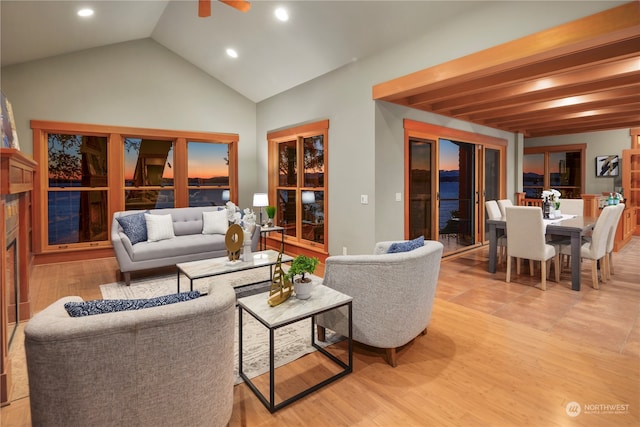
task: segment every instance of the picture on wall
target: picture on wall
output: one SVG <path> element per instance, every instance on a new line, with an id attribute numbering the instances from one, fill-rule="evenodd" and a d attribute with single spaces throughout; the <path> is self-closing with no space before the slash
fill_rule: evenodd
<path id="1" fill-rule="evenodd" d="M 1 124 L 2 148 L 12 148 L 19 149 L 18 137 L 17 136 L 15 122 L 11 105 L 5 96 L 4 93 L 0 92 L 0 98 L 1 110 L 0 114 Z"/>
<path id="2" fill-rule="evenodd" d="M 608 155 L 606 156 L 596 156 L 596 177 L 614 177 L 619 175 L 619 155 Z"/>

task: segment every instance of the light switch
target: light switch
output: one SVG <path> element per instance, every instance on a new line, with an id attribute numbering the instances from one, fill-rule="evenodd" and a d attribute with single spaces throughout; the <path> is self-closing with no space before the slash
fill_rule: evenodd
<path id="1" fill-rule="evenodd" d="M 398 191 L 395 195 L 395 201 L 402 201 L 402 194 L 399 192 Z"/>
<path id="2" fill-rule="evenodd" d="M 361 195 L 361 204 L 368 204 L 368 195 Z"/>

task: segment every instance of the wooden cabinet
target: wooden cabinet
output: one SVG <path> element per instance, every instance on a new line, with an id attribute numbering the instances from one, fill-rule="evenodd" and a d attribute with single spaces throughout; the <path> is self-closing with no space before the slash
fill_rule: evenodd
<path id="1" fill-rule="evenodd" d="M 622 214 L 616 233 L 614 243 L 614 251 L 619 251 L 623 246 L 627 244 L 633 235 L 635 231 L 637 222 L 637 208 L 633 207 L 626 207 Z"/>
<path id="2" fill-rule="evenodd" d="M 640 235 L 640 227 L 638 211 L 640 208 L 640 149 L 623 150 L 622 161 L 622 179 L 623 191 L 625 199 L 625 204 L 631 209 L 628 228 L 625 233 Z"/>

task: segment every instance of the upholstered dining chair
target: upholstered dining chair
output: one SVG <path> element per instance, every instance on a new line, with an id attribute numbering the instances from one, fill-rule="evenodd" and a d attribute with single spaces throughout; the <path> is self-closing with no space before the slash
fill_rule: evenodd
<path id="1" fill-rule="evenodd" d="M 602 211 L 594 227 L 590 240 L 582 244 L 580 250 L 581 260 L 586 258 L 592 260 L 592 285 L 594 289 L 599 289 L 598 276 L 598 261 L 600 261 L 601 277 L 602 282 L 605 283 L 607 279 L 607 246 L 608 238 L 613 222 L 616 218 L 617 212 L 617 206 L 606 206 Z M 562 244 L 560 247 L 560 253 L 564 255 L 571 255 L 571 248 L 570 244 Z"/>
<path id="2" fill-rule="evenodd" d="M 503 217 L 506 215 L 505 208 L 513 206 L 513 204 L 511 200 L 509 199 L 501 199 L 497 201 L 502 218 Z"/>
<path id="3" fill-rule="evenodd" d="M 616 232 L 626 204 L 620 203 L 622 204 L 615 205 L 616 209 L 616 214 L 614 219 L 612 220 L 607 240 L 606 255 L 607 260 L 606 265 L 607 269 L 606 273 L 607 277 L 607 280 L 610 279 L 611 275 L 614 274 L 613 270 L 613 252 Z"/>
<path id="4" fill-rule="evenodd" d="M 548 271 L 547 264 L 553 257 L 555 272 L 555 281 L 559 282 L 560 275 L 559 262 L 559 253 L 554 245 L 548 244 L 545 239 L 545 230 L 541 207 L 517 206 L 505 207 L 507 236 L 507 264 L 506 283 L 511 281 L 511 271 L 512 257 L 516 257 L 517 273 L 521 272 L 519 258 L 530 259 L 530 272 L 533 276 L 533 261 L 541 261 L 541 289 L 546 291 L 546 282 Z"/>
<path id="5" fill-rule="evenodd" d="M 502 215 L 496 200 L 485 201 L 485 206 L 487 214 L 488 219 L 495 220 L 501 219 Z M 506 234 L 499 237 L 497 243 L 499 251 L 498 254 L 498 262 L 501 264 L 504 259 L 506 255 L 506 250 L 507 240 Z"/>
<path id="6" fill-rule="evenodd" d="M 562 214 L 568 215 L 572 215 L 583 216 L 584 214 L 584 203 L 583 199 L 562 199 L 560 202 L 560 210 Z"/>

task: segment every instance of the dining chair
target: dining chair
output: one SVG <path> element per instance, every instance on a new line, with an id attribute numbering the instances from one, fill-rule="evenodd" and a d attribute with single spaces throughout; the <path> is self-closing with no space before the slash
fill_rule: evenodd
<path id="1" fill-rule="evenodd" d="M 598 262 L 600 262 L 601 278 L 602 282 L 606 284 L 607 276 L 607 258 L 606 253 L 608 238 L 612 225 L 617 213 L 617 206 L 611 205 L 604 208 L 597 220 L 592 233 L 591 240 L 581 244 L 580 253 L 581 260 L 586 258 L 592 260 L 592 285 L 594 289 L 599 289 L 598 276 Z M 560 253 L 564 255 L 571 255 L 571 248 L 570 244 L 562 244 L 560 247 Z"/>
<path id="2" fill-rule="evenodd" d="M 562 214 L 567 215 L 571 215 L 584 216 L 584 203 L 583 199 L 562 199 L 560 202 L 560 210 Z"/>
<path id="3" fill-rule="evenodd" d="M 616 232 L 626 204 L 621 203 L 615 206 L 616 210 L 615 218 L 611 222 L 610 230 L 608 236 L 607 241 L 606 256 L 607 260 L 606 264 L 607 270 L 607 281 L 614 274 L 613 269 L 613 252 Z"/>
<path id="4" fill-rule="evenodd" d="M 548 264 L 553 257 L 555 272 L 555 281 L 559 282 L 560 278 L 559 261 L 559 253 L 556 246 L 547 243 L 545 239 L 545 229 L 541 207 L 517 206 L 505 207 L 507 236 L 507 265 L 506 282 L 510 282 L 511 276 L 511 265 L 512 257 L 519 258 L 516 262 L 516 270 L 519 275 L 520 258 L 530 259 L 530 274 L 533 274 L 533 261 L 541 261 L 541 289 L 546 291 L 546 280 L 549 271 Z"/>
<path id="5" fill-rule="evenodd" d="M 510 199 L 501 199 L 497 201 L 500 211 L 502 217 L 504 217 L 506 215 L 505 210 L 506 207 L 510 207 L 514 205 Z"/>
<path id="6" fill-rule="evenodd" d="M 488 219 L 495 220 L 499 220 L 502 216 L 500 209 L 496 200 L 485 201 L 485 206 L 487 214 Z M 501 264 L 505 258 L 506 254 L 507 239 L 506 234 L 501 236 L 497 238 L 498 256 L 498 263 Z"/>

